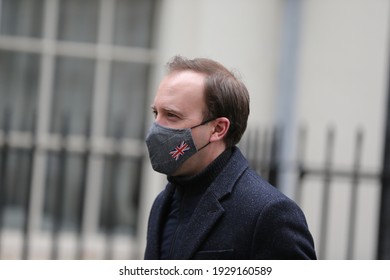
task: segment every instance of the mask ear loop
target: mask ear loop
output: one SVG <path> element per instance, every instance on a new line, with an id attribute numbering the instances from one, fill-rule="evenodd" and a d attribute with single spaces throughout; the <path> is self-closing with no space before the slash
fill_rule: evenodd
<path id="1" fill-rule="evenodd" d="M 205 121 L 204 121 L 201 123 L 190 128 L 191 129 L 193 129 L 203 125 L 216 119 L 214 118 L 212 119 L 208 119 Z"/>
<path id="2" fill-rule="evenodd" d="M 216 119 L 217 118 L 212 118 L 214 119 L 208 119 L 205 121 L 195 126 L 191 127 L 191 129 L 201 126 L 207 123 Z M 198 152 L 208 146 L 211 142 L 210 140 L 208 143 L 201 147 L 202 148 L 197 149 Z"/>
<path id="3" fill-rule="evenodd" d="M 198 152 L 208 146 L 211 142 L 210 140 L 208 143 L 197 150 Z"/>

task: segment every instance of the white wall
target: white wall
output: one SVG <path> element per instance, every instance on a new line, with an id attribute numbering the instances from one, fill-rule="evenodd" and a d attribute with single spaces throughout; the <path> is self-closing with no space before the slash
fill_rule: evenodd
<path id="1" fill-rule="evenodd" d="M 384 116 L 386 101 L 388 57 L 389 1 L 351 0 L 336 0 L 320 1 L 306 1 L 304 9 L 302 24 L 301 65 L 299 76 L 300 92 L 300 105 L 299 116 L 302 122 L 306 123 L 310 126 L 310 130 L 314 130 L 319 137 L 326 125 L 331 124 L 335 125 L 344 142 L 339 143 L 344 147 L 339 150 L 337 161 L 343 164 L 348 164 L 351 157 L 351 151 L 345 149 L 351 141 L 352 135 L 357 127 L 363 128 L 366 133 L 366 142 L 365 165 L 379 166 L 379 160 L 382 150 L 382 134 L 384 127 Z"/>
<path id="2" fill-rule="evenodd" d="M 274 96 L 276 88 L 277 68 L 276 69 L 279 49 L 280 1 L 236 0 L 200 0 L 196 1 L 188 0 L 167 0 L 162 2 L 162 10 L 159 28 L 157 46 L 160 56 L 158 61 L 161 67 L 174 55 L 179 54 L 189 58 L 200 57 L 207 57 L 217 60 L 229 68 L 238 70 L 251 93 L 252 107 L 252 113 L 249 119 L 264 123 L 268 123 L 273 121 Z M 161 68 L 157 74 L 157 80 L 162 77 L 163 72 Z"/>

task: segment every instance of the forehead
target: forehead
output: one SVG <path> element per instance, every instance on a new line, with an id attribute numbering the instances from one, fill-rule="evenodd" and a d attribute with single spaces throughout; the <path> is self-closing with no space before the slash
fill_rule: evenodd
<path id="1" fill-rule="evenodd" d="M 204 93 L 204 87 L 205 75 L 191 71 L 177 71 L 167 75 L 160 83 L 153 105 L 156 107 L 170 108 L 190 113 L 197 111 L 203 112 L 205 108 Z"/>

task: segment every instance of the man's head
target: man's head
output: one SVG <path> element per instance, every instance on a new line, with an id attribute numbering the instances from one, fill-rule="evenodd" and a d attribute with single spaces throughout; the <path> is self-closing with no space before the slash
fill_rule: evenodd
<path id="1" fill-rule="evenodd" d="M 169 139 L 175 137 L 180 133 L 177 129 L 190 129 L 190 138 L 189 142 L 193 142 L 195 148 L 198 152 L 192 155 L 194 148 L 183 151 L 183 156 L 177 155 L 176 161 L 171 163 L 171 167 L 177 165 L 179 166 L 172 175 L 194 175 L 203 169 L 228 147 L 231 147 L 238 143 L 246 128 L 249 111 L 249 97 L 248 92 L 244 84 L 236 78 L 233 74 L 220 64 L 212 60 L 202 58 L 191 60 L 176 56 L 167 65 L 167 74 L 160 84 L 152 106 L 155 117 L 155 135 L 162 137 L 161 133 L 166 134 L 164 139 Z M 168 149 L 170 154 L 174 147 L 182 151 L 178 143 Z M 161 154 L 162 159 L 166 157 L 168 153 L 157 150 L 156 153 Z M 180 158 L 185 161 L 181 164 L 177 163 Z M 164 164 L 160 164 L 161 169 L 165 169 Z M 185 159 L 184 153 L 190 157 Z M 158 162 L 166 162 L 164 159 Z M 171 161 L 168 156 L 167 162 Z M 168 129 L 176 129 L 171 131 Z"/>
<path id="2" fill-rule="evenodd" d="M 231 72 L 218 62 L 204 58 L 199 58 L 191 60 L 179 56 L 175 56 L 167 65 L 168 75 L 175 72 L 190 71 L 204 75 L 204 95 L 205 109 L 203 113 L 203 121 L 214 119 L 221 117 L 226 117 L 230 122 L 230 126 L 224 140 L 227 147 L 231 147 L 239 142 L 246 128 L 249 114 L 249 95 L 246 86 Z"/>

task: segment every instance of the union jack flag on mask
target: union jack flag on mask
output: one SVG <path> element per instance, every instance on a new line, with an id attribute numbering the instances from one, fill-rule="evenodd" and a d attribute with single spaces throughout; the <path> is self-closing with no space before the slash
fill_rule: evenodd
<path id="1" fill-rule="evenodd" d="M 186 143 L 183 140 L 182 143 L 178 146 L 172 151 L 171 150 L 170 154 L 176 161 L 180 158 L 180 156 L 184 155 L 184 152 L 190 149 L 190 146 Z"/>

